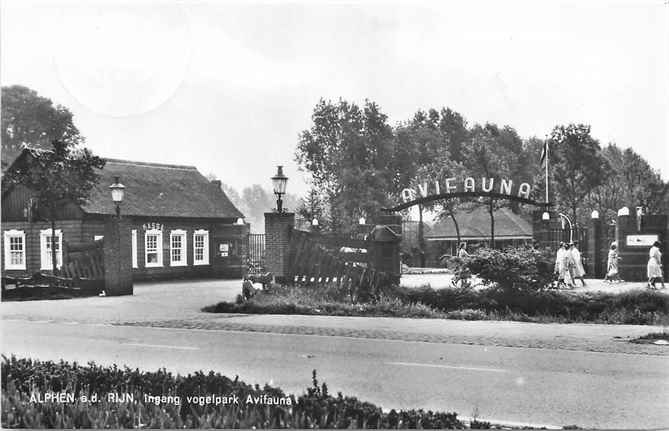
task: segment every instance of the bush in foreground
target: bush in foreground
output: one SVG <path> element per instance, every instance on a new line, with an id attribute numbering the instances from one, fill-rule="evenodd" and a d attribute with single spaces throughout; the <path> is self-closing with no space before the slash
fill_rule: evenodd
<path id="1" fill-rule="evenodd" d="M 35 361 L 13 357 L 2 361 L 2 427 L 7 428 L 296 428 L 465 428 L 454 413 L 417 410 L 383 412 L 379 406 L 339 394 L 335 396 L 330 395 L 325 384 L 319 385 L 314 370 L 311 387 L 299 397 L 287 395 L 278 388 L 251 386 L 236 379 L 232 380 L 212 371 L 207 374 L 199 372 L 185 376 L 174 375 L 164 370 L 145 372 L 128 368 L 103 367 L 90 363 L 86 366 L 65 362 Z M 238 395 L 239 404 L 209 404 L 187 403 L 186 396 Z M 76 395 L 74 403 L 31 402 L 31 395 L 62 391 Z M 179 396 L 181 401 L 178 406 L 173 403 L 159 404 L 144 401 L 144 394 L 152 395 Z M 290 399 L 290 404 L 246 404 L 249 394 L 252 398 L 264 395 L 278 399 Z M 134 401 L 110 402 L 105 399 L 107 393 L 128 393 L 134 395 Z M 95 403 L 81 402 L 82 394 L 90 398 L 92 394 L 103 396 L 102 400 Z"/>

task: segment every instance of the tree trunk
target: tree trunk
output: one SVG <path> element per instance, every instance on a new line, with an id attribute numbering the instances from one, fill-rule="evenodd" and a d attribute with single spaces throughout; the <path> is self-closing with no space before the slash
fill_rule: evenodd
<path id="1" fill-rule="evenodd" d="M 492 198 L 490 198 L 488 206 L 490 218 L 490 231 L 491 237 L 490 246 L 493 250 L 495 247 L 495 231 L 494 210 L 494 206 Z"/>
<path id="2" fill-rule="evenodd" d="M 423 206 L 419 204 L 418 207 L 419 214 L 418 237 L 420 257 L 420 264 L 423 269 L 426 265 L 425 258 L 424 235 L 423 222 Z"/>
<path id="3" fill-rule="evenodd" d="M 461 240 L 459 225 L 455 217 L 453 210 L 451 210 L 453 209 L 449 210 L 449 215 L 453 222 L 455 227 L 458 247 L 460 246 Z"/>

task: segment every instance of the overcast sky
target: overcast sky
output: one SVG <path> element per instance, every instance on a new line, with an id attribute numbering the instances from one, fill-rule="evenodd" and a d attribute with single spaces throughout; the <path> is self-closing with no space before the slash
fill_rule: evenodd
<path id="1" fill-rule="evenodd" d="M 100 156 L 194 165 L 204 174 L 211 173 L 238 189 L 257 182 L 269 188 L 277 163 L 286 165 L 290 192 L 303 193 L 307 187 L 293 159 L 299 131 L 309 128 L 311 111 L 319 98 L 376 101 L 394 124 L 407 119 L 419 108 L 447 106 L 462 113 L 470 124 L 489 121 L 514 126 L 523 137 L 546 135 L 557 124 L 572 122 L 591 123 L 594 137 L 639 151 L 667 180 L 669 173 L 669 0 L 587 1 L 446 1 L 422 2 L 261 2 L 251 3 L 170 1 L 40 2 L 3 0 L 1 24 L 1 85 L 23 84 L 69 108 L 89 147 Z"/>

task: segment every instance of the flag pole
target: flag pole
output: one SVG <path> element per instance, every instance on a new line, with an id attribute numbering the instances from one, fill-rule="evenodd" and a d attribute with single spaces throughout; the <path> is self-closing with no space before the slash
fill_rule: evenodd
<path id="1" fill-rule="evenodd" d="M 545 202 L 548 203 L 549 199 L 549 172 L 548 168 L 549 160 L 549 152 L 548 137 L 546 137 L 545 146 Z"/>

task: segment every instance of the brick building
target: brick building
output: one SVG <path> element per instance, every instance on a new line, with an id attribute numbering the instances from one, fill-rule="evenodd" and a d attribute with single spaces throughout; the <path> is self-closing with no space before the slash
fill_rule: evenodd
<path id="1" fill-rule="evenodd" d="M 58 265 L 62 264 L 63 247 L 68 243 L 79 243 L 104 238 L 104 219 L 115 215 L 115 206 L 111 198 L 109 187 L 117 176 L 125 186 L 125 196 L 121 206 L 122 217 L 129 223 L 131 242 L 127 244 L 132 256 L 133 276 L 134 280 L 161 278 L 192 277 L 238 277 L 245 269 L 247 250 L 248 224 L 240 223 L 244 216 L 230 201 L 221 189 L 219 181 L 208 181 L 195 167 L 108 159 L 99 182 L 84 205 L 66 203 L 59 212 L 56 224 L 57 243 L 55 249 Z M 50 224 L 40 216 L 40 209 L 34 205 L 31 190 L 20 185 L 2 188 L 2 220 L 3 242 L 2 253 L 3 273 L 17 275 L 52 269 L 51 257 Z M 25 149 L 13 163 L 30 163 L 31 159 L 40 155 L 40 151 Z"/>

